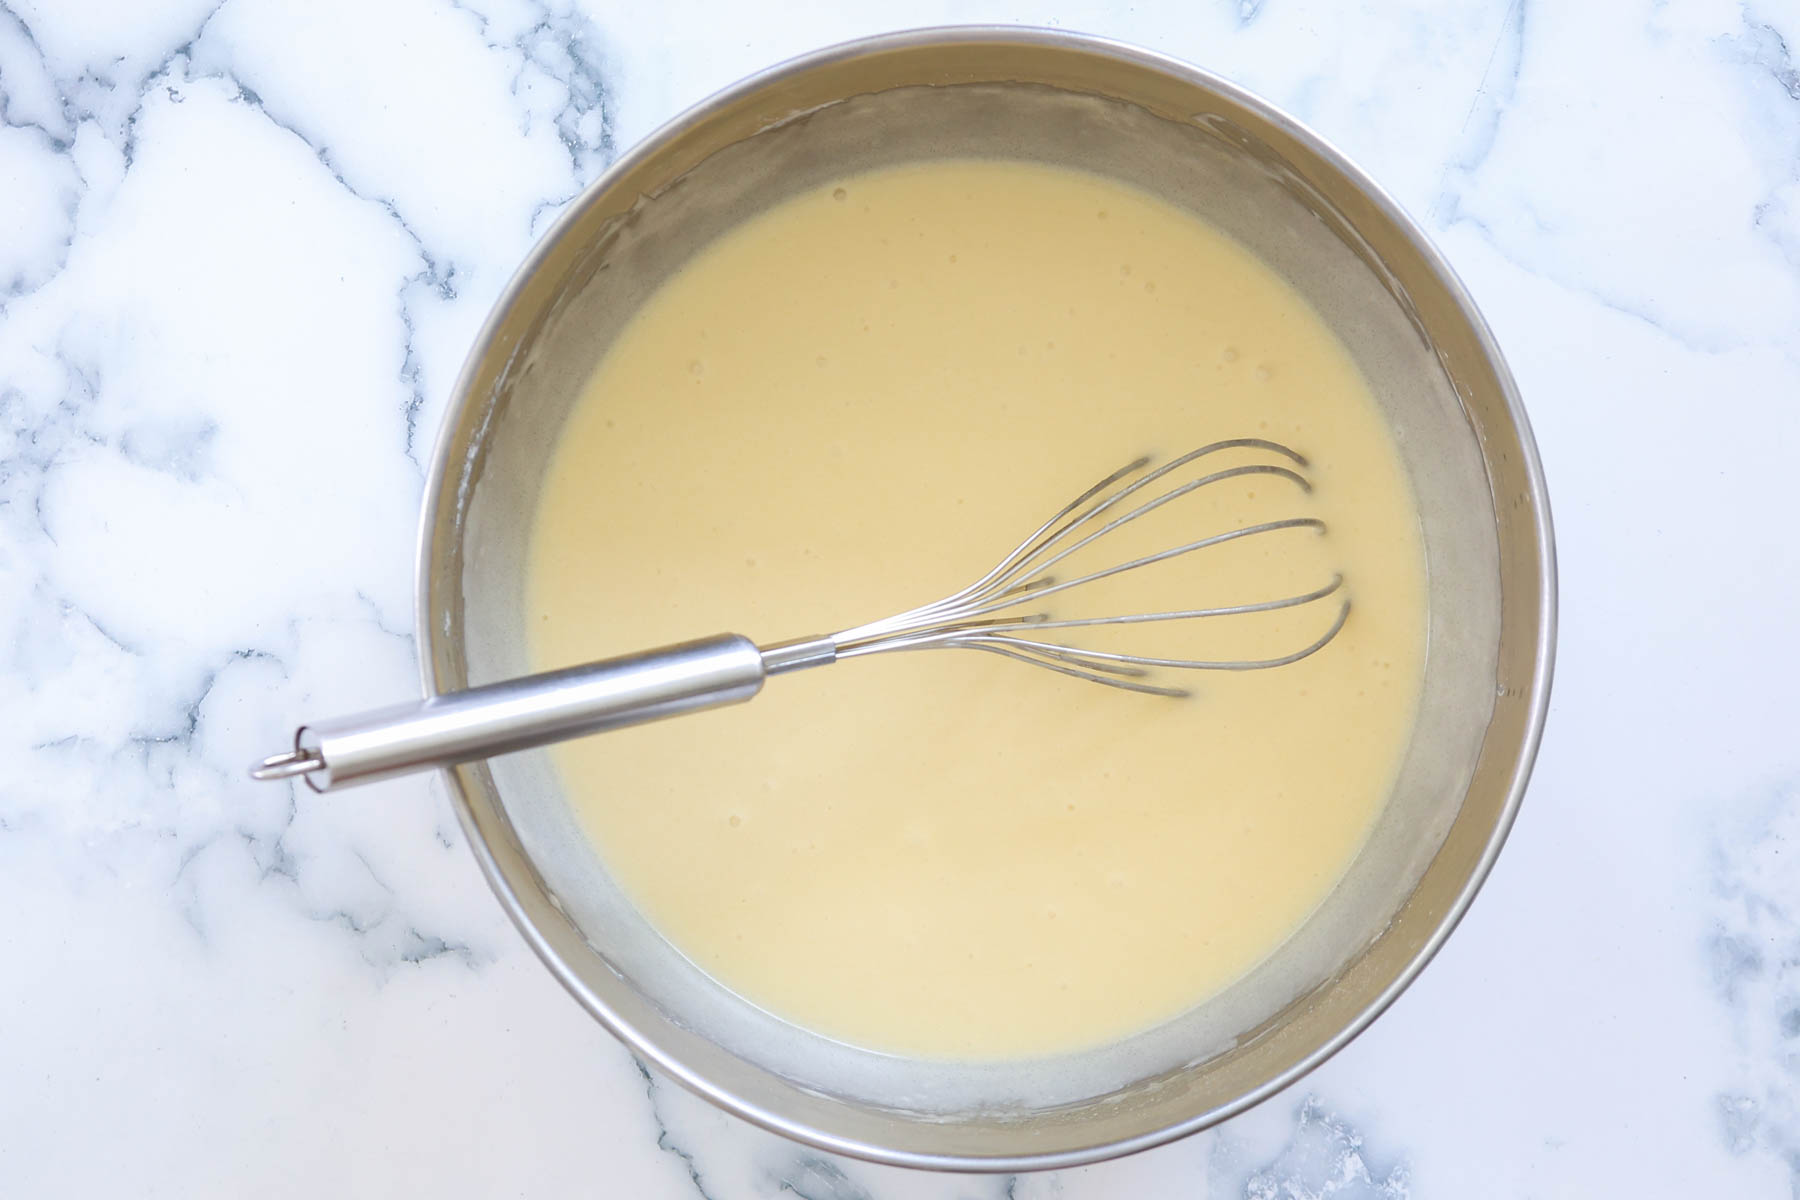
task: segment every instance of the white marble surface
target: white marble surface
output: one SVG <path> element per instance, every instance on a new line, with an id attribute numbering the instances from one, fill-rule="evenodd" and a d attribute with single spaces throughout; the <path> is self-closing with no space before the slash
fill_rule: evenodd
<path id="1" fill-rule="evenodd" d="M 331 1195 L 929 1198 L 1790 1196 L 1800 1192 L 1800 583 L 1794 475 L 1800 444 L 1800 3 L 1711 0 L 1195 0 L 1191 4 L 821 3 L 583 3 L 553 0 L 0 0 L 0 1194 L 11 1197 Z M 1499 869 L 1443 955 L 1369 1034 L 1292 1090 L 1215 1132 L 1119 1163 L 1020 1179 L 930 1176 L 828 1160 L 741 1125 L 645 1074 L 552 982 L 490 900 L 437 784 L 413 780 L 326 798 L 247 784 L 242 764 L 280 742 L 295 715 L 346 710 L 411 692 L 410 553 L 423 454 L 463 351 L 508 273 L 560 206 L 627 144 L 709 91 L 785 55 L 865 32 L 953 20 L 1029 21 L 1111 34 L 1194 60 L 1254 88 L 1315 126 L 1385 182 L 1438 239 L 1487 312 L 1526 394 L 1552 484 L 1563 565 L 1563 630 L 1555 707 L 1533 789 Z"/>

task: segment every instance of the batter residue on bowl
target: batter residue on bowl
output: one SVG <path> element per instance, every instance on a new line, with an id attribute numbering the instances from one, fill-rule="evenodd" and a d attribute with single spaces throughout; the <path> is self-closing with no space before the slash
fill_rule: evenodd
<path id="1" fill-rule="evenodd" d="M 936 598 L 970 582 L 1073 495 L 1142 452 L 1172 455 L 1221 438 L 1263 435 L 1310 456 L 1313 496 L 1266 476 L 1206 489 L 1113 554 L 1278 516 L 1320 515 L 1331 531 L 1249 538 L 1083 595 L 1083 611 L 1189 608 L 1286 596 L 1343 573 L 1356 607 L 1342 634 L 1320 655 L 1278 671 L 1184 676 L 1197 695 L 1181 701 L 1125 694 L 973 652 L 867 658 L 773 680 L 751 704 L 590 738 L 554 750 L 570 796 L 604 861 L 654 925 L 716 980 L 779 1016 L 850 1043 L 929 1058 L 992 1059 L 1057 1053 L 1121 1037 L 1179 1013 L 1235 980 L 1275 949 L 1328 894 L 1388 796 L 1417 706 L 1425 641 L 1425 582 L 1418 519 L 1394 444 L 1350 356 L 1296 292 L 1232 240 L 1161 200 L 1094 176 L 1025 163 L 945 161 L 862 174 L 792 198 L 710 245 L 659 291 L 606 354 L 556 448 L 534 531 L 528 594 L 534 667 L 549 668 L 727 630 L 765 643 L 843 628 Z M 1134 629 L 1108 646 L 1239 658 L 1301 647 L 1330 624 L 1324 605 L 1208 624 Z"/>

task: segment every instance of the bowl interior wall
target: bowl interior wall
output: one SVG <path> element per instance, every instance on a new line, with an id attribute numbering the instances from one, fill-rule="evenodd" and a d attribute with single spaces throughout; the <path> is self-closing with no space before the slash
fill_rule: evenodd
<path id="1" fill-rule="evenodd" d="M 1236 97 L 1129 62 L 1044 46 L 909 47 L 798 72 L 716 106 L 672 140 L 634 157 L 607 189 L 583 198 L 499 319 L 486 352 L 471 365 L 449 435 L 422 613 L 433 675 L 441 690 L 525 672 L 521 592 L 528 532 L 547 451 L 598 360 L 643 299 L 712 238 L 794 193 L 859 170 L 923 159 L 968 156 L 1060 163 L 1128 182 L 1192 211 L 1250 247 L 1305 295 L 1355 355 L 1392 427 L 1423 515 L 1431 610 L 1424 703 L 1396 790 L 1364 850 L 1320 911 L 1267 962 L 1225 992 L 1170 1023 L 1102 1050 L 1022 1065 L 925 1064 L 855 1050 L 788 1026 L 721 990 L 672 949 L 621 896 L 571 817 L 547 753 L 522 753 L 454 772 L 469 817 L 530 934 L 579 998 L 689 1084 L 764 1122 L 852 1152 L 987 1159 L 1082 1153 L 1217 1116 L 1307 1062 L 1393 988 L 1477 873 L 1505 819 L 1525 728 L 1539 629 L 1537 524 L 1507 499 L 1532 493 L 1501 370 L 1436 268 L 1374 202 L 1292 130 Z"/>

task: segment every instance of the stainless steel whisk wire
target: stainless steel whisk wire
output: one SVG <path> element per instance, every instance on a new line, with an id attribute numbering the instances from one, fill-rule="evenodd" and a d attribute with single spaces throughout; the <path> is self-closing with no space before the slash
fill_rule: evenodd
<path id="1" fill-rule="evenodd" d="M 1313 643 L 1288 655 L 1262 660 L 1201 660 L 1122 654 L 1016 637 L 1015 630 L 1042 631 L 1233 616 L 1301 606 L 1340 592 L 1344 582 L 1340 574 L 1318 589 L 1278 599 L 1237 605 L 1059 620 L 1042 613 L 987 620 L 989 614 L 1030 605 L 1056 594 L 1235 540 L 1287 529 L 1311 528 L 1324 533 L 1324 521 L 1310 517 L 1280 519 L 1237 528 L 1061 581 L 1050 570 L 1106 535 L 1179 498 L 1225 480 L 1254 475 L 1278 476 L 1310 493 L 1309 480 L 1286 465 L 1246 464 L 1216 471 L 1180 485 L 1121 514 L 1066 545 L 1060 543 L 1158 481 L 1202 457 L 1233 449 L 1258 449 L 1280 454 L 1302 469 L 1310 464 L 1303 456 L 1280 443 L 1244 437 L 1208 444 L 1125 483 L 1151 463 L 1143 456 L 1092 486 L 1043 524 L 976 583 L 943 600 L 833 635 L 839 659 L 898 650 L 945 647 L 987 650 L 1085 680 L 1134 691 L 1177 697 L 1189 695 L 1186 689 L 1139 682 L 1152 669 L 1207 670 L 1257 670 L 1292 664 L 1317 652 L 1335 637 L 1349 617 L 1350 603 L 1346 597 L 1329 629 Z"/>
<path id="2" fill-rule="evenodd" d="M 874 654 L 927 649 L 967 649 L 993 653 L 1080 680 L 1156 696 L 1185 697 L 1189 690 L 1153 680 L 1154 671 L 1252 671 L 1286 666 L 1316 654 L 1339 635 L 1352 611 L 1341 573 L 1315 589 L 1284 597 L 1225 606 L 1059 619 L 1037 606 L 1058 594 L 1234 541 L 1297 529 L 1327 530 L 1319 517 L 1288 517 L 1241 526 L 1067 578 L 1055 576 L 1054 569 L 1117 530 L 1187 495 L 1231 479 L 1258 476 L 1282 478 L 1310 494 L 1306 457 L 1283 444 L 1260 438 L 1237 438 L 1204 445 L 1151 470 L 1149 457 L 1140 457 L 1093 485 L 1032 532 L 983 577 L 944 599 L 839 632 L 760 647 L 741 635 L 729 634 L 474 688 L 356 716 L 301 726 L 293 750 L 265 759 L 250 770 L 255 779 L 303 778 L 318 790 L 480 759 L 599 731 L 747 700 L 758 692 L 767 676 Z M 1335 616 L 1321 636 L 1293 652 L 1271 658 L 1211 660 L 1130 654 L 1089 648 L 1042 636 L 1053 631 L 1230 617 L 1299 607 L 1338 596 Z M 1264 451 L 1286 461 L 1245 463 L 1201 474 L 1128 505 L 1129 501 L 1198 460 L 1232 450 Z"/>

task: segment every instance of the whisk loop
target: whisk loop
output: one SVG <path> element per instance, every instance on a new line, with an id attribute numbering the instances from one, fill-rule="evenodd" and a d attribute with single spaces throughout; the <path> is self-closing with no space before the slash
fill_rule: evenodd
<path id="1" fill-rule="evenodd" d="M 1190 695 L 1188 689 L 1146 681 L 1154 670 L 1260 670 L 1292 664 L 1320 651 L 1336 637 L 1348 619 L 1351 607 L 1342 576 L 1301 594 L 1246 604 L 1056 620 L 1047 611 L 1031 611 L 1039 602 L 1073 589 L 1229 542 L 1297 528 L 1325 532 L 1325 522 L 1313 517 L 1284 518 L 1239 527 L 1066 579 L 1058 579 L 1051 570 L 1117 529 L 1202 488 L 1248 476 L 1274 476 L 1310 493 L 1312 484 L 1297 469 L 1309 466 L 1304 456 L 1279 442 L 1242 437 L 1208 444 L 1150 470 L 1151 459 L 1142 456 L 1093 485 L 1034 531 L 977 582 L 944 599 L 830 636 L 836 659 L 914 649 L 954 648 L 986 651 L 1088 681 L 1137 692 L 1176 697 Z M 1104 651 L 1019 634 L 1244 615 L 1310 605 L 1334 595 L 1340 597 L 1334 620 L 1316 640 L 1292 653 L 1265 659 L 1215 660 L 1147 656 Z M 1293 465 L 1251 462 L 1184 479 L 1182 469 L 1209 456 L 1240 449 L 1270 452 Z M 1125 503 L 1173 476 L 1177 481 L 1128 507 Z M 789 668 L 778 662 L 770 665 L 771 673 Z"/>

